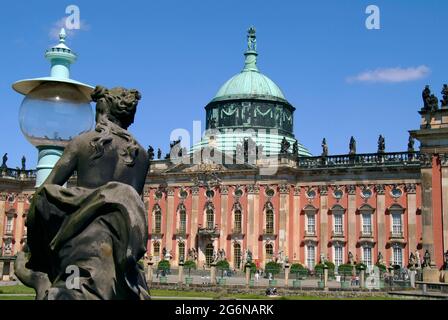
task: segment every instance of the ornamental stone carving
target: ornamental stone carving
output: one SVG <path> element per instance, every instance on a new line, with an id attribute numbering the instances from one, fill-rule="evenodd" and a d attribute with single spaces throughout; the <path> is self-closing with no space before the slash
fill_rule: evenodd
<path id="1" fill-rule="evenodd" d="M 288 194 L 290 189 L 290 186 L 286 184 L 282 184 L 279 186 L 279 190 L 280 194 Z"/>
<path id="2" fill-rule="evenodd" d="M 443 166 L 448 166 L 448 154 L 446 153 L 444 154 L 440 154 L 440 159 L 442 167 Z"/>
<path id="3" fill-rule="evenodd" d="M 414 183 L 410 183 L 405 185 L 405 189 L 406 193 L 411 194 L 415 194 L 416 192 L 416 184 Z"/>
<path id="4" fill-rule="evenodd" d="M 229 190 L 228 186 L 224 185 L 223 184 L 220 188 L 220 193 L 223 195 L 228 195 L 228 190 Z"/>
<path id="5" fill-rule="evenodd" d="M 385 188 L 383 184 L 376 184 L 375 186 L 375 190 L 378 195 L 384 195 L 385 193 Z"/>
<path id="6" fill-rule="evenodd" d="M 319 193 L 323 196 L 329 195 L 328 194 L 328 187 L 326 185 L 322 185 L 318 187 L 319 191 Z"/>
<path id="7" fill-rule="evenodd" d="M 247 192 L 250 194 L 258 194 L 259 192 L 259 186 L 255 184 L 253 185 L 247 185 Z"/>
<path id="8" fill-rule="evenodd" d="M 354 185 L 348 185 L 346 186 L 347 192 L 350 195 L 355 195 L 356 193 L 356 186 Z"/>
<path id="9" fill-rule="evenodd" d="M 167 195 L 170 196 L 174 196 L 174 189 L 173 187 L 169 187 L 165 190 L 167 190 Z"/>
<path id="10" fill-rule="evenodd" d="M 300 196 L 300 186 L 294 186 L 294 196 Z"/>
<path id="11" fill-rule="evenodd" d="M 191 192 L 193 196 L 197 196 L 199 193 L 199 187 L 195 186 L 191 187 Z"/>

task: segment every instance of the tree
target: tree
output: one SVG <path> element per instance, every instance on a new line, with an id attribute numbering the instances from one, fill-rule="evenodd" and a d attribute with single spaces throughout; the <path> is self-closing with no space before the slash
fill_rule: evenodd
<path id="1" fill-rule="evenodd" d="M 167 260 L 162 260 L 160 261 L 159 261 L 157 269 L 163 272 L 164 273 L 165 273 L 170 270 L 170 262 Z"/>
<path id="2" fill-rule="evenodd" d="M 265 271 L 268 275 L 270 272 L 273 276 L 279 273 L 280 273 L 281 267 L 282 266 L 278 263 L 272 261 L 267 263 L 266 263 L 265 267 Z"/>
<path id="3" fill-rule="evenodd" d="M 251 274 L 255 274 L 255 273 L 257 270 L 255 263 L 251 262 L 249 267 L 251 271 L 250 272 Z M 246 271 L 246 267 L 245 265 L 245 269 Z"/>
<path id="4" fill-rule="evenodd" d="M 230 266 L 227 260 L 221 260 L 216 263 L 216 268 L 219 270 L 221 270 L 221 277 L 222 279 L 224 275 L 224 271 L 230 269 Z"/>
<path id="5" fill-rule="evenodd" d="M 302 265 L 299 263 L 294 263 L 296 264 L 292 264 L 290 268 L 290 273 L 292 274 L 296 274 L 296 277 L 299 278 L 299 275 L 306 275 L 308 274 L 308 270 Z"/>
<path id="6" fill-rule="evenodd" d="M 196 269 L 197 266 L 196 265 L 195 261 L 191 260 L 186 260 L 184 264 L 184 268 L 188 269 L 188 274 L 189 278 L 190 276 L 191 269 Z"/>

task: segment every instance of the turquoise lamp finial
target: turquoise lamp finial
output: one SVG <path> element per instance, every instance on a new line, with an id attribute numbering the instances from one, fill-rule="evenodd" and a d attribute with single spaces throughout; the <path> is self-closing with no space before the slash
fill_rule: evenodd
<path id="1" fill-rule="evenodd" d="M 256 30 L 254 26 L 252 26 L 248 29 L 247 34 L 247 44 L 248 46 L 246 52 L 244 53 L 245 57 L 245 64 L 244 68 L 242 72 L 252 71 L 259 72 L 259 71 L 256 64 L 257 60 L 257 53 L 256 34 Z"/>

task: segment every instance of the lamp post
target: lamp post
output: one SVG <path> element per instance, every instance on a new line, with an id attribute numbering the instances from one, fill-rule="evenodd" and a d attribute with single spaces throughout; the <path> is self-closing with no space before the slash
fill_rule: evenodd
<path id="1" fill-rule="evenodd" d="M 15 82 L 12 86 L 15 91 L 25 95 L 19 111 L 19 122 L 21 130 L 28 141 L 38 149 L 38 159 L 36 179 L 36 187 L 40 186 L 46 179 L 61 156 L 66 145 L 75 136 L 92 129 L 94 121 L 90 95 L 93 90 L 92 86 L 70 79 L 70 65 L 76 61 L 77 56 L 65 43 L 66 33 L 62 28 L 59 35 L 59 43 L 46 51 L 45 56 L 51 63 L 51 73 L 49 77 L 22 80 Z"/>

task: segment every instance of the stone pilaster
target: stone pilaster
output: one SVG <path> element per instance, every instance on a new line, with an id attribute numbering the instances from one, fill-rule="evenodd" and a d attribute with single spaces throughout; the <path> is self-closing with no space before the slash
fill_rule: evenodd
<path id="1" fill-rule="evenodd" d="M 304 257 L 301 257 L 300 250 L 300 241 L 302 236 L 301 233 L 301 227 L 299 222 L 300 220 L 301 207 L 300 206 L 300 187 L 295 185 L 294 190 L 293 203 L 294 207 L 293 222 L 293 246 L 294 250 L 293 254 L 291 258 L 295 261 L 300 261 L 304 264 Z"/>
<path id="2" fill-rule="evenodd" d="M 199 195 L 199 188 L 195 186 L 191 188 L 192 203 L 191 216 L 191 220 L 190 241 L 190 248 L 196 248 L 196 241 L 198 226 L 198 217 Z"/>
<path id="3" fill-rule="evenodd" d="M 166 209 L 167 207 L 166 218 L 166 227 L 165 234 L 166 248 L 169 252 L 170 249 L 174 253 L 176 249 L 173 245 L 173 240 L 172 242 L 173 234 L 173 227 L 175 227 L 176 222 L 174 218 L 175 218 L 174 197 L 174 189 L 172 188 L 167 188 L 167 204 Z"/>
<path id="4" fill-rule="evenodd" d="M 261 218 L 262 220 L 262 208 L 260 208 L 259 197 L 259 186 L 255 184 L 254 189 L 254 213 L 255 211 L 254 218 L 254 250 L 252 251 L 253 255 L 253 259 L 258 259 L 262 257 L 259 257 L 258 246 L 259 245 L 258 240 L 259 235 L 262 233 L 262 230 L 259 230 L 259 222 Z"/>
<path id="5" fill-rule="evenodd" d="M 6 195 L 5 193 L 1 193 L 0 196 L 0 239 L 1 247 L 3 247 L 4 225 L 5 217 L 5 209 L 6 199 Z M 3 266 L 2 269 L 0 270 L 3 270 Z M 0 253 L 1 255 L 1 251 Z"/>
<path id="6" fill-rule="evenodd" d="M 415 184 L 407 184 L 405 188 L 406 188 L 407 200 L 408 222 L 408 236 L 407 234 L 409 252 L 415 252 L 417 245 L 419 241 L 419 236 L 417 233 L 417 218 L 416 213 L 417 209 L 416 196 L 416 188 Z"/>
<path id="7" fill-rule="evenodd" d="M 327 186 L 319 186 L 320 196 L 320 239 L 321 243 L 320 247 L 322 251 L 316 254 L 324 254 L 325 258 L 329 257 L 328 246 L 328 240 L 329 242 L 328 235 L 329 230 L 328 221 L 328 201 Z"/>
<path id="8" fill-rule="evenodd" d="M 221 202 L 220 200 L 221 206 L 221 216 L 220 229 L 219 248 L 227 248 L 226 243 L 227 235 L 230 234 L 231 230 L 233 226 L 229 226 L 227 223 L 227 219 L 229 214 L 230 214 L 228 208 L 228 186 L 221 186 Z M 229 253 L 227 254 L 228 258 L 233 259 L 233 255 Z"/>
<path id="9" fill-rule="evenodd" d="M 444 154 L 441 158 L 441 169 L 442 191 L 442 208 L 443 228 L 443 245 L 444 251 L 448 250 L 448 154 Z"/>
<path id="10" fill-rule="evenodd" d="M 384 189 L 383 187 L 378 188 L 378 185 L 376 188 L 377 199 L 376 197 L 377 204 L 376 205 L 376 212 L 373 216 L 377 218 L 377 225 L 373 227 L 377 229 L 377 246 L 378 252 L 381 252 L 382 256 L 387 260 L 386 251 L 386 246 L 388 234 L 388 230 L 386 230 L 386 214 L 385 216 L 386 207 Z"/>
<path id="11" fill-rule="evenodd" d="M 23 234 L 23 225 L 24 223 L 23 218 L 25 197 L 23 195 L 19 195 L 18 197 L 17 212 L 17 217 L 15 223 L 15 229 L 14 240 L 15 238 L 14 253 L 15 253 L 19 252 L 21 248 L 21 241 Z"/>
<path id="12" fill-rule="evenodd" d="M 279 223 L 278 235 L 279 239 L 279 247 L 277 252 L 283 251 L 285 255 L 289 256 L 288 250 L 287 235 L 288 216 L 289 216 L 288 212 L 289 206 L 289 185 L 280 185 L 279 189 L 280 193 Z"/>
<path id="13" fill-rule="evenodd" d="M 254 186 L 252 185 L 247 187 L 247 194 L 247 234 L 245 235 L 247 239 L 247 249 L 253 252 L 255 251 L 257 238 L 255 234 L 255 210 L 254 212 L 255 207 L 254 190 Z"/>
<path id="14" fill-rule="evenodd" d="M 357 242 L 356 227 L 356 186 L 352 185 L 347 187 L 348 197 L 348 206 L 347 210 L 348 226 L 347 234 L 348 238 L 348 242 L 346 256 L 350 251 L 355 257 L 356 251 L 356 240 Z"/>
<path id="15" fill-rule="evenodd" d="M 422 193 L 422 249 L 424 253 L 427 249 L 430 252 L 432 261 L 434 258 L 434 246 L 433 223 L 432 193 L 432 167 L 425 167 L 421 169 Z"/>

